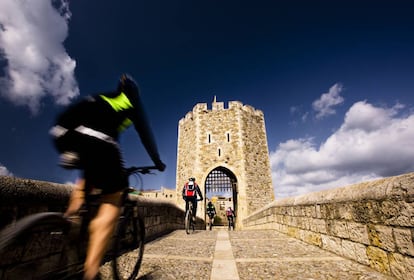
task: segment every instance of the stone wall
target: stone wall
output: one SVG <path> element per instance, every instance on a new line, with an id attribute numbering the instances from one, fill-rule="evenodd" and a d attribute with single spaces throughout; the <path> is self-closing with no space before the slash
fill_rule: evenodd
<path id="1" fill-rule="evenodd" d="M 63 185 L 46 182 L 16 178 L 12 177 L 0 176 L 0 230 L 9 225 L 13 226 L 14 223 L 21 218 L 31 214 L 42 212 L 63 212 L 66 208 L 72 187 L 68 185 Z M 184 228 L 184 212 L 171 202 L 145 198 L 135 195 L 130 198 L 138 200 L 139 204 L 138 210 L 145 223 L 147 241 L 151 240 L 175 230 Z M 204 221 L 198 220 L 196 224 L 198 229 L 204 229 Z M 33 250 L 30 256 L 36 260 L 38 252 Z M 2 269 L 0 263 L 0 276 Z"/>
<path id="2" fill-rule="evenodd" d="M 33 180 L 23 179 L 12 177 L 0 176 L 0 229 L 10 224 L 23 217 L 34 213 L 45 212 L 62 212 L 66 209 L 72 186 Z M 169 201 L 147 198 L 132 195 L 131 198 L 139 201 L 139 212 L 144 219 L 148 238 L 150 238 L 176 229 L 184 229 L 184 211 Z M 197 224 L 201 226 L 205 223 L 200 219 Z"/>
<path id="3" fill-rule="evenodd" d="M 371 267 L 385 274 L 391 275 L 399 279 L 414 279 L 414 172 L 402 175 L 310 194 L 297 197 L 277 200 L 249 216 L 243 221 L 245 229 L 274 229 L 308 243 Z"/>
<path id="4" fill-rule="evenodd" d="M 264 116 L 263 112 L 247 105 L 244 105 L 241 112 L 242 124 L 241 132 L 242 136 L 242 146 L 245 164 L 245 168 L 244 171 L 246 180 L 245 184 L 247 200 L 247 209 L 246 213 L 249 214 L 274 200 L 274 193 L 272 181 L 269 155 L 265 125 Z"/>
<path id="5" fill-rule="evenodd" d="M 71 190 L 72 186 L 39 181 L 4 176 L 0 176 L 0 229 L 22 217 L 35 213 L 44 212 L 63 212 L 66 208 Z"/>

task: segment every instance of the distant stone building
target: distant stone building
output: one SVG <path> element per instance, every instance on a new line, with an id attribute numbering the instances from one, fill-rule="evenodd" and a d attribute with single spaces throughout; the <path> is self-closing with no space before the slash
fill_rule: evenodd
<path id="1" fill-rule="evenodd" d="M 184 208 L 184 203 L 181 197 L 182 187 L 189 177 L 195 177 L 204 195 L 208 194 L 217 195 L 228 192 L 232 198 L 233 206 L 237 216 L 236 225 L 241 226 L 237 221 L 245 217 L 274 200 L 274 193 L 272 183 L 270 164 L 264 118 L 263 112 L 237 101 L 230 101 L 226 109 L 223 102 L 217 102 L 215 97 L 210 110 L 204 102 L 195 105 L 192 111 L 179 121 L 178 130 L 178 137 L 176 181 L 177 204 Z M 198 216 L 204 218 L 205 202 L 199 204 Z"/>
<path id="2" fill-rule="evenodd" d="M 175 190 L 162 187 L 161 188 L 160 190 L 146 190 L 141 192 L 141 195 L 147 198 L 157 199 L 168 200 L 174 203 L 176 202 L 176 194 Z"/>

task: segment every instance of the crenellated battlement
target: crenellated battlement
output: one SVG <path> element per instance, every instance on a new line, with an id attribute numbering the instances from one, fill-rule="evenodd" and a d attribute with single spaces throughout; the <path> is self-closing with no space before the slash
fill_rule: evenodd
<path id="1" fill-rule="evenodd" d="M 209 108 L 207 103 L 198 103 L 193 107 L 192 111 L 190 111 L 178 122 L 181 124 L 187 121 L 192 121 L 197 114 L 202 113 L 208 113 L 224 111 L 229 110 L 236 110 L 255 116 L 260 117 L 264 117 L 263 111 L 256 109 L 252 106 L 248 105 L 244 105 L 241 101 L 230 101 L 227 103 L 228 107 L 224 106 L 227 104 L 224 102 L 218 102 L 215 100 L 211 103 L 211 107 Z"/>

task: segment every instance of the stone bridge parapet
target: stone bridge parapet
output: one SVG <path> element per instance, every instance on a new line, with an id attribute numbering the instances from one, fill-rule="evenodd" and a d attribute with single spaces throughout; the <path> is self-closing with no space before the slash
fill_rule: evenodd
<path id="1" fill-rule="evenodd" d="M 31 214 L 42 212 L 63 212 L 67 206 L 72 186 L 33 180 L 23 179 L 12 177 L 0 176 L 0 230 L 9 225 L 11 225 L 21 218 Z M 175 230 L 184 228 L 184 211 L 174 204 L 170 202 L 141 197 L 135 194 L 131 199 L 136 199 L 139 203 L 138 210 L 145 223 L 146 231 L 146 241 L 151 240 Z M 197 225 L 199 230 L 204 225 L 204 221 L 198 220 Z M 36 252 L 33 252 L 33 258 L 36 258 Z"/>
<path id="2" fill-rule="evenodd" d="M 275 201 L 244 219 L 243 224 L 245 229 L 275 229 L 288 235 L 371 267 L 385 274 L 391 275 L 399 279 L 414 279 L 414 172 L 401 175 L 330 190 L 322 191 L 296 197 L 281 199 Z"/>

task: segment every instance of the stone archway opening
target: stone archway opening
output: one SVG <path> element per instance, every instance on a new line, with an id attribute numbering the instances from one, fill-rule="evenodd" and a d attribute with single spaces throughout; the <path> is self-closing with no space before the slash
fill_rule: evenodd
<path id="1" fill-rule="evenodd" d="M 215 225 L 227 225 L 227 219 L 225 214 L 225 210 L 230 206 L 234 211 L 237 217 L 237 180 L 234 174 L 228 169 L 220 166 L 212 170 L 208 175 L 205 182 L 205 196 L 208 201 L 212 201 L 215 206 L 217 214 L 215 221 Z"/>

